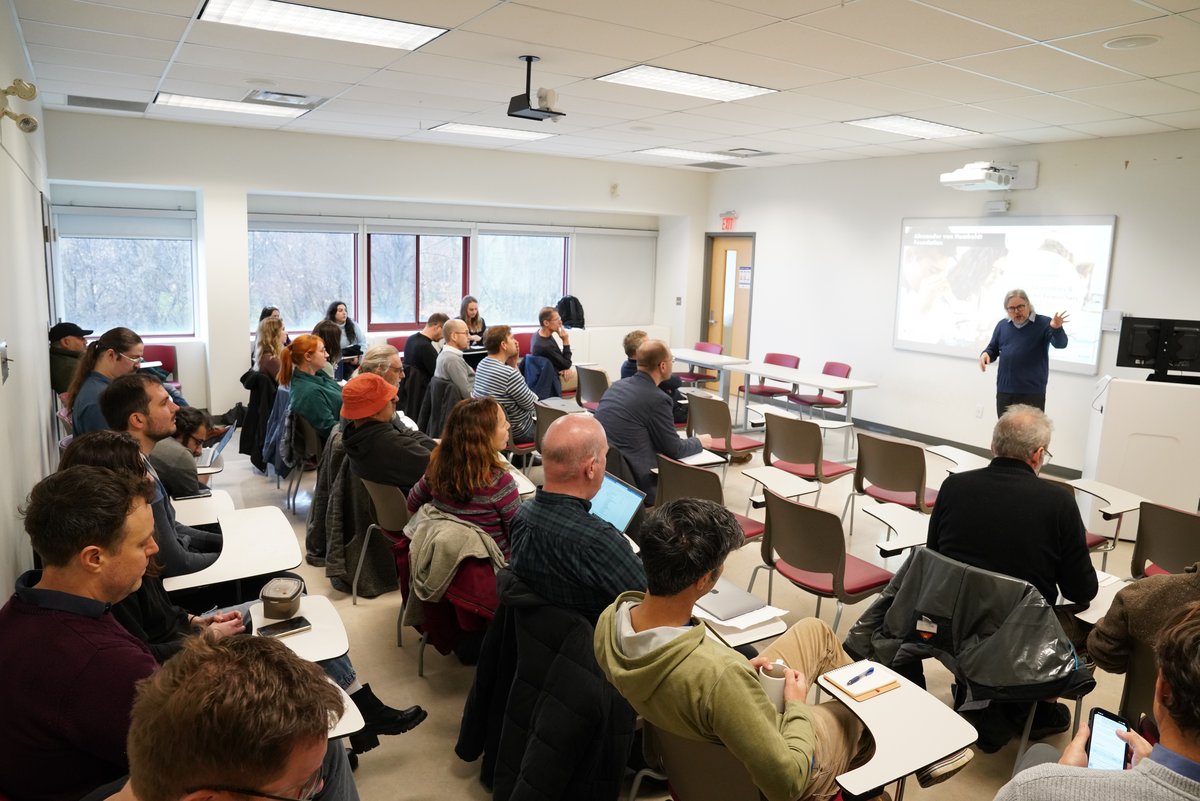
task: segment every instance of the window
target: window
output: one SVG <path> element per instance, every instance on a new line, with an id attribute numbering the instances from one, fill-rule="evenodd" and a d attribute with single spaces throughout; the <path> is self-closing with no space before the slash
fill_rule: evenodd
<path id="1" fill-rule="evenodd" d="M 456 316 L 463 295 L 467 294 L 465 267 L 468 263 L 469 237 L 419 234 L 370 233 L 368 237 L 369 324 L 376 327 L 419 326 L 432 314 L 441 311 Z"/>
<path id="2" fill-rule="evenodd" d="M 480 233 L 477 238 L 477 252 L 472 294 L 480 298 L 481 310 L 486 320 L 513 325 L 536 324 L 538 311 L 545 306 L 555 304 L 565 292 L 568 240 L 567 236 Z"/>
<path id="3" fill-rule="evenodd" d="M 72 209 L 56 209 L 57 245 L 55 288 L 59 316 L 101 333 L 115 326 L 129 327 L 141 335 L 192 335 L 195 331 L 195 270 L 194 213 L 132 213 L 117 209 L 101 210 L 92 208 L 81 214 Z"/>
<path id="4" fill-rule="evenodd" d="M 338 299 L 346 303 L 351 317 L 357 319 L 355 293 L 358 237 L 354 226 L 337 226 L 348 230 L 271 230 L 252 227 L 248 238 L 250 329 L 256 330 L 262 307 L 271 306 L 278 307 L 287 330 L 308 332 L 323 318 L 330 303 Z"/>

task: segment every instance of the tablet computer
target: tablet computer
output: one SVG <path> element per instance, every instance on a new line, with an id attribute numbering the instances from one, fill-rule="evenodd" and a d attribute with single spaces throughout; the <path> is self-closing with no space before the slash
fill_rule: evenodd
<path id="1" fill-rule="evenodd" d="M 617 530 L 624 533 L 645 498 L 645 493 L 605 472 L 603 483 L 597 495 L 591 499 L 591 513 L 613 525 Z"/>

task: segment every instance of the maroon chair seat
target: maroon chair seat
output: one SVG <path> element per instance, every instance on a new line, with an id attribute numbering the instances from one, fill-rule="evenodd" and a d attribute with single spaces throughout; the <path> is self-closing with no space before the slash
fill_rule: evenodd
<path id="1" fill-rule="evenodd" d="M 896 504 L 917 510 L 918 504 L 915 492 L 893 491 L 880 488 L 871 485 L 865 487 L 864 491 L 866 495 L 882 502 Z M 926 508 L 932 508 L 935 504 L 938 492 L 926 486 L 924 494 Z"/>
<path id="2" fill-rule="evenodd" d="M 760 396 L 766 396 L 773 397 L 788 394 L 788 388 L 766 385 L 751 384 L 749 391 L 749 395 Z M 745 389 L 744 385 L 737 387 L 737 393 L 743 393 Z"/>
<path id="3" fill-rule="evenodd" d="M 746 540 L 749 540 L 761 536 L 766 528 L 764 523 L 742 515 L 730 510 L 741 527 Z"/>
<path id="4" fill-rule="evenodd" d="M 742 452 L 751 451 L 763 448 L 765 443 L 761 441 L 745 436 L 737 434 L 733 434 L 730 438 L 730 445 L 727 449 L 725 438 L 712 437 L 711 450 L 725 452 L 723 451 Z"/>
<path id="5" fill-rule="evenodd" d="M 845 565 L 844 590 L 850 594 L 859 594 L 884 586 L 894 577 L 893 573 L 847 553 Z M 793 583 L 814 593 L 828 597 L 834 597 L 833 577 L 832 573 L 817 573 L 797 568 L 781 560 L 775 561 L 775 569 L 783 576 Z"/>
<path id="6" fill-rule="evenodd" d="M 591 412 L 596 412 L 599 406 L 599 401 L 585 401 L 581 404 L 584 408 Z"/>
<path id="7" fill-rule="evenodd" d="M 775 459 L 769 465 L 808 480 L 818 480 L 815 468 L 815 463 L 801 464 Z M 854 472 L 852 466 L 826 460 L 821 460 L 822 476 L 827 480 L 835 479 L 843 475 Z"/>
<path id="8" fill-rule="evenodd" d="M 803 405 L 816 406 L 836 407 L 844 405 L 843 400 L 822 395 L 794 394 L 788 394 L 788 400 L 794 403 Z"/>
<path id="9" fill-rule="evenodd" d="M 1170 571 L 1167 570 L 1158 566 L 1153 563 L 1147 563 L 1144 570 L 1144 574 L 1147 576 L 1162 575 L 1171 575 Z"/>
<path id="10" fill-rule="evenodd" d="M 1106 544 L 1110 542 L 1109 538 L 1090 532 L 1085 532 L 1085 539 L 1086 547 L 1090 550 Z"/>
<path id="11" fill-rule="evenodd" d="M 672 374 L 683 383 L 688 383 L 692 384 L 701 383 L 717 380 L 717 376 L 711 373 L 702 370 L 698 370 Z M 715 343 L 701 342 L 697 342 L 692 350 L 695 350 L 719 355 L 723 353 L 723 346 Z"/>

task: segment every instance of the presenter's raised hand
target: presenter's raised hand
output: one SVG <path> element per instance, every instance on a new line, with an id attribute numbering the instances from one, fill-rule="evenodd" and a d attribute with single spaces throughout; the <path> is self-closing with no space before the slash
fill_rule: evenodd
<path id="1" fill-rule="evenodd" d="M 990 358 L 989 353 L 985 352 L 980 355 L 979 364 L 980 368 L 982 372 L 986 372 L 987 365 L 990 363 Z"/>
<path id="2" fill-rule="evenodd" d="M 1050 327 L 1056 329 L 1060 329 L 1069 318 L 1069 313 L 1065 312 L 1056 312 L 1051 321 Z"/>

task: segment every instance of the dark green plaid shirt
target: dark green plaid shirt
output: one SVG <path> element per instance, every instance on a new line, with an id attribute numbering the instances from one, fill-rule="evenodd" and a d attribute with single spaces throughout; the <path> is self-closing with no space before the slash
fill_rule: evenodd
<path id="1" fill-rule="evenodd" d="M 610 524 L 590 513 L 590 502 L 573 496 L 550 492 L 538 487 L 535 497 L 521 505 L 512 525 L 510 568 L 535 592 L 554 605 L 578 611 L 594 622 L 601 612 L 623 591 L 646 589 L 645 573 L 640 558 L 634 553 L 623 535 Z"/>

